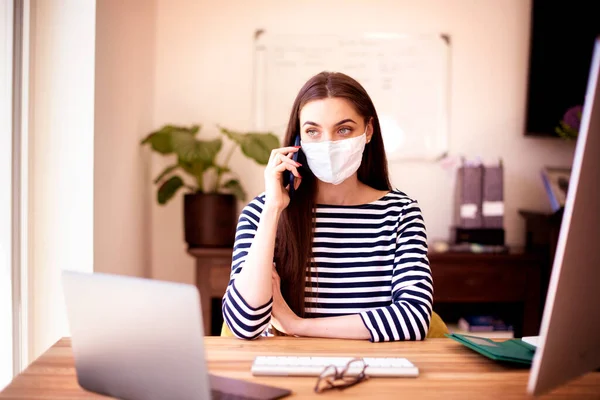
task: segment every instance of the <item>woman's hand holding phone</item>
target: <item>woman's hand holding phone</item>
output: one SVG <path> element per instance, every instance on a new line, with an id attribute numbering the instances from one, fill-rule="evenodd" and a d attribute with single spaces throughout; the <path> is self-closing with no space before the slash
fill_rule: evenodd
<path id="1" fill-rule="evenodd" d="M 264 175 L 265 181 L 265 207 L 274 209 L 279 212 L 283 211 L 289 204 L 290 198 L 288 188 L 284 186 L 284 174 L 289 173 L 293 174 L 294 178 L 294 189 L 298 188 L 302 179 L 296 168 L 302 165 L 291 158 L 299 151 L 300 146 L 291 146 L 272 150 L 268 164 L 265 169 Z"/>

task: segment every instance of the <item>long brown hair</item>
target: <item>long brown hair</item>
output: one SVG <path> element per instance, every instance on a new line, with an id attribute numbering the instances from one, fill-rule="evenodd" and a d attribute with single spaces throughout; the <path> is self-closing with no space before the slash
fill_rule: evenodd
<path id="1" fill-rule="evenodd" d="M 282 214 L 278 227 L 275 251 L 275 260 L 281 280 L 282 295 L 292 310 L 301 317 L 305 317 L 305 291 L 307 274 L 310 278 L 310 271 L 312 256 L 312 245 L 314 234 L 314 219 L 317 185 L 317 179 L 308 167 L 306 160 L 300 152 L 298 161 L 305 166 L 298 169 L 302 179 L 302 185 L 294 192 L 291 202 Z M 366 91 L 357 81 L 342 73 L 321 72 L 307 81 L 299 92 L 293 104 L 283 146 L 293 146 L 296 136 L 300 134 L 300 111 L 308 102 L 327 98 L 342 98 L 348 100 L 364 119 L 365 124 L 372 120 L 373 132 L 371 140 L 366 146 L 358 172 L 359 181 L 377 190 L 391 190 L 387 167 L 387 163 L 379 120 L 373 103 Z"/>

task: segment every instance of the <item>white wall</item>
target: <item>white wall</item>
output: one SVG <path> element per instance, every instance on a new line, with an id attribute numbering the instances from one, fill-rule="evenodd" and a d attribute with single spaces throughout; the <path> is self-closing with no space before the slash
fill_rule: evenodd
<path id="1" fill-rule="evenodd" d="M 29 247 L 30 269 L 30 360 L 34 359 L 58 339 L 68 333 L 60 275 L 63 269 L 150 276 L 149 156 L 140 148 L 139 141 L 152 127 L 154 67 L 155 4 L 150 0 L 104 0 L 96 4 L 96 0 L 32 0 L 30 93 L 31 99 L 30 124 L 30 235 Z"/>
<path id="2" fill-rule="evenodd" d="M 141 150 L 140 139 L 152 129 L 154 70 L 155 4 L 149 0 L 104 0 L 97 3 L 96 18 L 95 132 L 94 139 L 94 271 L 140 276 L 150 276 L 150 186 L 149 153 Z"/>
<path id="3" fill-rule="evenodd" d="M 30 290 L 29 294 L 30 318 L 30 360 L 34 359 L 68 331 L 60 276 L 61 270 L 93 271 L 93 246 L 94 76 L 95 0 L 31 0 L 30 92 L 29 139 L 30 180 L 28 184 L 30 196 L 29 236 Z"/>
<path id="4" fill-rule="evenodd" d="M 11 274 L 12 270 L 11 249 L 13 243 L 11 239 L 12 229 L 12 125 L 12 73 L 13 7 L 12 2 L 1 2 L 0 7 L 0 185 L 3 189 L 0 193 L 0 390 L 13 379 L 12 303 L 12 281 Z"/>
<path id="5" fill-rule="evenodd" d="M 185 124 L 196 122 L 204 124 L 204 134 L 216 135 L 215 123 L 238 129 L 251 129 L 252 38 L 255 30 L 261 28 L 274 32 L 353 33 L 368 31 L 448 33 L 452 41 L 451 130 L 451 155 L 481 156 L 485 159 L 503 158 L 506 168 L 506 224 L 508 244 L 523 245 L 523 225 L 517 213 L 518 208 L 549 210 L 539 176 L 539 169 L 545 164 L 570 165 L 574 147 L 559 140 L 525 138 L 522 134 L 526 88 L 530 1 L 518 0 L 432 0 L 418 1 L 400 0 L 376 1 L 310 0 L 293 2 L 272 0 L 242 1 L 184 1 L 158 0 L 155 57 L 156 62 L 154 127 L 168 122 Z M 392 183 L 418 200 L 422 206 L 430 239 L 447 238 L 451 222 L 453 191 L 451 180 L 439 166 L 419 164 L 391 164 Z M 152 271 L 155 278 L 194 282 L 193 261 L 185 252 L 182 230 L 182 199 L 178 197 L 164 208 L 152 203 Z M 233 169 L 239 173 L 250 195 L 257 195 L 263 188 L 261 168 L 237 154 L 233 160 Z M 153 174 L 157 173 L 162 160 L 155 160 Z"/>

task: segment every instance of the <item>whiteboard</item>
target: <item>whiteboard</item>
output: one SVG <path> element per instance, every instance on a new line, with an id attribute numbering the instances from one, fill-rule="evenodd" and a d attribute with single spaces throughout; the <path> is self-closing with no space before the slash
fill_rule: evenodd
<path id="1" fill-rule="evenodd" d="M 353 36 L 298 34 L 273 34 L 263 31 L 257 31 L 254 42 L 255 65 L 253 91 L 253 108 L 255 129 L 271 131 L 283 139 L 294 99 L 302 86 L 310 77 L 324 70 L 344 73 L 355 79 L 366 89 L 374 103 L 380 120 L 388 161 L 409 160 L 434 160 L 447 153 L 449 142 L 449 123 L 450 41 L 447 35 L 364 34 Z"/>

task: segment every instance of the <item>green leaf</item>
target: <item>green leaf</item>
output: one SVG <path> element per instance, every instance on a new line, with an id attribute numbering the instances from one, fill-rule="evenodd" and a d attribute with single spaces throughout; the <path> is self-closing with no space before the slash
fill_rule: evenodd
<path id="1" fill-rule="evenodd" d="M 280 147 L 278 138 L 274 134 L 268 133 L 249 133 L 245 135 L 245 139 L 241 146 L 242 151 L 247 157 L 251 158 L 261 165 L 266 165 L 269 160 L 271 152 L 274 149 Z"/>
<path id="2" fill-rule="evenodd" d="M 199 131 L 201 127 L 202 126 L 195 124 L 197 125 L 192 125 L 189 129 L 188 127 L 188 132 L 193 135 L 196 135 Z"/>
<path id="3" fill-rule="evenodd" d="M 150 144 L 151 148 L 155 151 L 162 154 L 169 154 L 174 151 L 173 147 L 172 138 L 174 134 L 178 133 L 193 137 L 200 129 L 200 125 L 193 125 L 189 128 L 182 126 L 169 125 L 167 124 L 158 130 L 151 133 L 142 140 L 141 145 Z"/>
<path id="4" fill-rule="evenodd" d="M 230 139 L 239 145 L 241 145 L 244 139 L 244 135 L 227 129 L 222 127 L 219 127 L 221 133 L 225 135 Z"/>
<path id="5" fill-rule="evenodd" d="M 167 175 L 175 170 L 180 167 L 178 164 L 174 164 L 165 168 L 158 176 L 154 181 L 155 184 L 157 184 Z"/>
<path id="6" fill-rule="evenodd" d="M 217 138 L 211 141 L 199 141 L 199 152 L 200 158 L 205 164 L 209 165 L 213 165 L 216 157 L 222 146 L 222 138 Z"/>
<path id="7" fill-rule="evenodd" d="M 142 144 L 150 144 L 151 148 L 155 151 L 162 154 L 169 154 L 173 152 L 173 148 L 171 142 L 171 136 L 167 133 L 155 132 L 147 136 L 142 142 Z"/>
<path id="8" fill-rule="evenodd" d="M 214 164 L 214 160 L 222 146 L 222 140 L 219 138 L 209 141 L 202 141 L 198 140 L 193 136 L 187 133 L 176 132 L 172 136 L 173 149 L 177 154 L 180 159 L 186 162 L 195 162 L 200 161 L 207 166 Z"/>
<path id="9" fill-rule="evenodd" d="M 269 132 L 252 132 L 244 134 L 232 131 L 222 127 L 219 127 L 221 132 L 240 146 L 243 153 L 248 157 L 254 160 L 261 165 L 266 165 L 270 157 L 271 151 L 276 148 L 280 147 L 280 143 L 277 136 Z"/>
<path id="10" fill-rule="evenodd" d="M 234 179 L 227 181 L 223 186 L 223 188 L 227 189 L 241 201 L 245 201 L 246 199 L 246 194 L 240 182 L 236 179 Z"/>
<path id="11" fill-rule="evenodd" d="M 163 205 L 167 203 L 184 184 L 182 178 L 178 176 L 173 176 L 162 184 L 159 188 L 157 194 L 157 199 L 159 204 Z"/>
<path id="12" fill-rule="evenodd" d="M 578 131 L 574 129 L 563 121 L 560 121 L 559 124 L 561 126 L 555 127 L 555 132 L 562 138 L 568 140 L 576 139 L 578 136 Z"/>
<path id="13" fill-rule="evenodd" d="M 203 162 L 199 161 L 189 162 L 179 159 L 179 165 L 184 171 L 193 176 L 197 178 L 198 177 L 203 175 L 204 173 L 208 168 L 206 167 L 205 166 Z"/>

